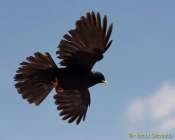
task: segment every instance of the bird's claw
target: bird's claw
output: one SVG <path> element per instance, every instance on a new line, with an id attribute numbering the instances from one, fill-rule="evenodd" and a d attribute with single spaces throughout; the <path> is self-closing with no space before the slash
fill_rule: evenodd
<path id="1" fill-rule="evenodd" d="M 57 78 L 55 78 L 55 82 L 52 82 L 53 86 L 54 84 L 55 90 L 56 92 L 61 93 L 65 90 L 61 87 L 60 83 Z"/>

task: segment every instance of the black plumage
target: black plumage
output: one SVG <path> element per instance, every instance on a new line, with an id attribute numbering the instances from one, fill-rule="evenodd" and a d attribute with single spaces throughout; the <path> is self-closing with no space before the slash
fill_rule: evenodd
<path id="1" fill-rule="evenodd" d="M 76 23 L 75 29 L 70 30 L 68 34 L 65 34 L 63 38 L 58 46 L 57 55 L 61 60 L 60 65 L 64 67 L 60 67 L 59 69 L 48 52 L 43 54 L 39 52 L 35 53 L 34 56 L 27 57 L 26 61 L 22 62 L 20 66 L 16 72 L 15 79 L 16 83 L 15 86 L 24 99 L 27 99 L 27 102 L 39 105 L 54 87 L 57 93 L 54 97 L 57 108 L 59 110 L 63 120 L 68 120 L 69 123 L 75 122 L 78 124 L 83 120 L 85 120 L 87 109 L 90 104 L 90 96 L 88 88 L 94 86 L 95 84 L 105 82 L 105 79 L 103 74 L 99 72 L 92 72 L 92 68 L 95 63 L 103 58 L 104 53 L 110 46 L 113 41 L 109 39 L 112 31 L 112 24 L 107 25 L 107 18 L 105 15 L 102 20 L 99 13 L 95 14 L 94 12 L 88 12 L 86 16 L 82 16 Z"/>

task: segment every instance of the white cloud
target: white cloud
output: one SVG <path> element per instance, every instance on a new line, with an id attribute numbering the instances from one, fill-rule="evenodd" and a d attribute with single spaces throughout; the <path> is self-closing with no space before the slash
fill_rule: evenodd
<path id="1" fill-rule="evenodd" d="M 160 126 L 161 130 L 170 128 L 171 129 L 175 129 L 175 118 L 171 119 L 168 118 L 173 116 L 175 112 L 175 85 L 165 84 L 164 84 L 154 92 L 149 96 L 141 98 L 138 98 L 138 97 L 132 100 L 129 105 L 127 110 L 128 114 L 129 121 L 133 122 L 137 122 L 138 120 L 147 121 L 151 120 L 152 121 L 162 123 Z"/>
<path id="2" fill-rule="evenodd" d="M 140 121 L 144 119 L 145 115 L 144 111 L 145 109 L 145 105 L 144 100 L 140 99 L 141 98 L 138 98 L 134 99 L 131 103 L 129 107 L 128 114 L 129 118 L 131 122 Z"/>
<path id="3" fill-rule="evenodd" d="M 166 119 L 165 121 L 162 121 L 164 122 L 160 125 L 159 130 L 162 131 L 169 131 L 174 129 L 175 127 L 175 117 L 173 118 Z"/>
<path id="4" fill-rule="evenodd" d="M 162 86 L 154 93 L 146 99 L 147 101 L 148 106 L 149 108 L 149 112 L 151 116 L 150 117 L 156 120 L 160 120 L 166 117 L 171 114 L 171 113 L 175 111 L 175 84 L 174 86 L 172 85 L 165 84 Z"/>

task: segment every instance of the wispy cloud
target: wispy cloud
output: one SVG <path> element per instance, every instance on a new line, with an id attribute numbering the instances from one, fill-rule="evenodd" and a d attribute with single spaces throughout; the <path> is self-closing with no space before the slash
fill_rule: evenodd
<path id="1" fill-rule="evenodd" d="M 147 121 L 151 120 L 152 121 L 161 123 L 159 127 L 161 131 L 162 130 L 175 129 L 175 115 L 173 119 L 173 116 L 175 112 L 175 85 L 165 84 L 164 84 L 161 86 L 150 95 L 150 96 L 139 98 L 138 97 L 132 100 L 129 105 L 127 109 L 127 110 L 129 121 L 136 123 L 139 121 L 137 120 Z"/>
<path id="2" fill-rule="evenodd" d="M 145 101 L 143 99 L 139 98 L 135 98 L 131 103 L 129 107 L 128 112 L 129 121 L 134 122 L 134 123 L 140 121 L 144 120 L 145 118 L 145 107 L 146 109 L 145 105 Z"/>
<path id="3" fill-rule="evenodd" d="M 159 127 L 159 130 L 162 131 L 169 131 L 175 129 L 175 117 L 173 117 L 168 119 L 167 119 L 163 121 Z"/>

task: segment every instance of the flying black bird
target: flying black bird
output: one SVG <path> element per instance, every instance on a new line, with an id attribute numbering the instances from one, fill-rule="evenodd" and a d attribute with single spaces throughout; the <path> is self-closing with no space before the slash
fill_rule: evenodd
<path id="1" fill-rule="evenodd" d="M 38 105 L 43 101 L 54 87 L 57 93 L 54 97 L 57 108 L 59 110 L 63 120 L 68 120 L 69 123 L 75 122 L 79 124 L 81 120 L 85 120 L 87 109 L 90 104 L 90 96 L 88 88 L 89 88 L 97 84 L 106 82 L 103 74 L 99 72 L 91 72 L 92 68 L 95 63 L 103 58 L 103 54 L 110 46 L 113 41 L 109 39 L 112 31 L 112 24 L 107 25 L 107 18 L 105 15 L 102 20 L 99 13 L 95 14 L 94 12 L 88 12 L 86 16 L 82 16 L 76 23 L 75 29 L 70 30 L 68 34 L 65 34 L 63 38 L 58 46 L 57 55 L 61 59 L 60 64 L 62 67 L 58 68 L 54 61 L 49 53 L 44 53 L 37 52 L 32 56 L 27 57 L 25 61 L 21 63 L 18 69 L 14 78 L 16 82 L 15 86 L 18 92 L 22 95 L 23 99 L 27 99 L 28 102 Z"/>

